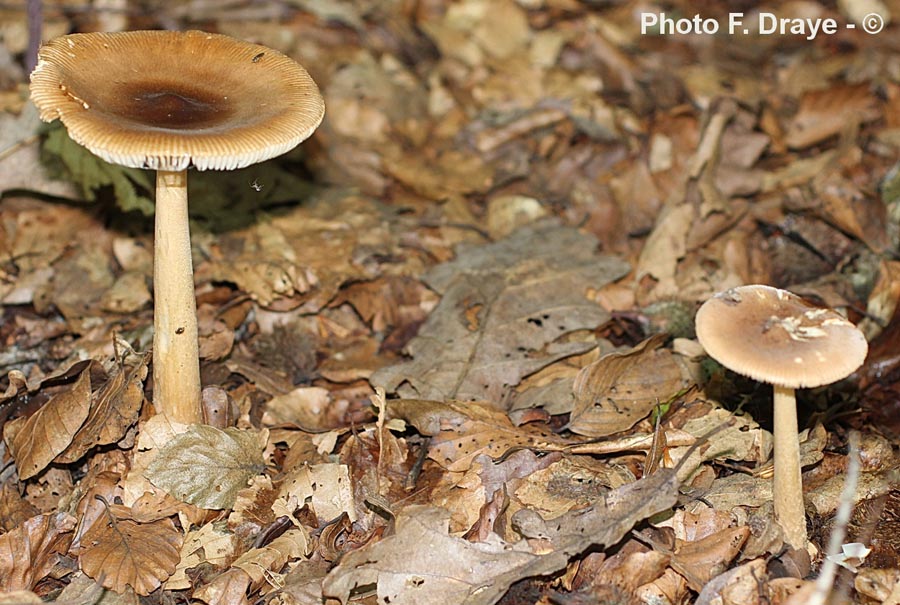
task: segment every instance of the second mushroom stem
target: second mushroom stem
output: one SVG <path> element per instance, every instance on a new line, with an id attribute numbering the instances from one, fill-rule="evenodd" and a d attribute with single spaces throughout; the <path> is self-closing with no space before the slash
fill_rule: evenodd
<path id="1" fill-rule="evenodd" d="M 198 334 L 189 227 L 186 171 L 157 171 L 154 266 L 154 306 L 153 383 L 153 402 L 158 412 L 164 412 L 173 420 L 187 424 L 200 423 L 200 388 Z"/>
<path id="2" fill-rule="evenodd" d="M 807 536 L 801 472 L 795 392 L 793 388 L 774 385 L 774 489 L 773 494 L 775 516 L 785 535 L 785 540 L 792 548 L 806 550 Z"/>

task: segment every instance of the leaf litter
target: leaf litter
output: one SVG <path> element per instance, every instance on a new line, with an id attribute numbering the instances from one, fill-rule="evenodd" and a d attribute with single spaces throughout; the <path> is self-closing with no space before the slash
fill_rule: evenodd
<path id="1" fill-rule="evenodd" d="M 24 8 L 0 12 L 0 183 L 0 352 L 4 465 L 0 473 L 0 589 L 16 602 L 136 602 L 139 596 L 220 604 L 257 602 L 495 603 L 499 602 L 804 603 L 825 553 L 845 479 L 849 430 L 860 430 L 862 469 L 847 537 L 873 550 L 837 581 L 834 591 L 862 603 L 896 602 L 900 592 L 898 510 L 898 300 L 900 85 L 891 22 L 880 36 L 847 29 L 835 37 L 643 35 L 638 14 L 658 7 L 631 2 L 500 1 L 218 3 L 117 2 L 113 13 L 73 0 L 66 10 L 44 3 L 46 35 L 95 28 L 200 27 L 268 44 L 304 62 L 323 89 L 329 113 L 321 129 L 300 150 L 256 168 L 192 179 L 193 241 L 207 426 L 176 427 L 152 410 L 147 355 L 152 337 L 152 248 L 149 174 L 106 165 L 70 142 L 61 128 L 38 129 L 18 58 L 27 52 Z M 770 392 L 707 361 L 693 339 L 692 313 L 711 293 L 754 281 L 789 288 L 860 323 L 871 343 L 871 357 L 853 378 L 836 387 L 801 393 L 801 451 L 813 558 L 807 575 L 786 551 L 772 508 Z M 844 22 L 876 9 L 897 13 L 891 3 L 804 2 L 758 6 L 780 17 L 831 17 Z M 670 9 L 727 19 L 725 8 L 682 1 Z"/>

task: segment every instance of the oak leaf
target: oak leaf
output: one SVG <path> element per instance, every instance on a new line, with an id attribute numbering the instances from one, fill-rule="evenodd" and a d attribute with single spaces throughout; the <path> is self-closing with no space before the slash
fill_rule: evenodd
<path id="1" fill-rule="evenodd" d="M 596 253 L 597 240 L 574 229 L 547 222 L 522 228 L 506 239 L 484 246 L 460 249 L 455 260 L 435 266 L 424 277 L 425 282 L 443 297 L 406 348 L 413 360 L 377 370 L 371 377 L 372 384 L 411 398 L 443 400 L 450 399 L 489 401 L 498 405 L 523 378 L 561 359 L 588 351 L 596 344 L 564 338 L 574 332 L 593 329 L 609 320 L 608 312 L 585 296 L 588 288 L 597 288 L 624 275 L 629 268 L 622 260 Z"/>

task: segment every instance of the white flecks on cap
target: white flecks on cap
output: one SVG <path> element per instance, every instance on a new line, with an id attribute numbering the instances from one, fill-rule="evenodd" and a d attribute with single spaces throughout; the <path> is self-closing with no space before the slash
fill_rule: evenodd
<path id="1" fill-rule="evenodd" d="M 864 335 L 850 322 L 832 310 L 816 307 L 790 292 L 763 285 L 748 285 L 717 294 L 702 305 L 696 316 L 696 331 L 698 339 L 709 355 L 731 370 L 757 380 L 792 388 L 804 388 L 825 385 L 845 378 L 864 362 L 868 347 Z"/>

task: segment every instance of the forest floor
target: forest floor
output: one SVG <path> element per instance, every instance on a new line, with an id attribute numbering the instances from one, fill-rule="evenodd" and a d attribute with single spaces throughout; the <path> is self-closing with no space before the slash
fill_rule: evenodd
<path id="1" fill-rule="evenodd" d="M 205 425 L 179 426 L 152 407 L 153 174 L 106 164 L 70 140 L 61 124 L 41 124 L 28 91 L 29 38 L 24 7 L 0 5 L 0 489 L 0 603 L 318 604 L 755 604 L 812 603 L 831 537 L 837 534 L 837 577 L 822 588 L 832 603 L 900 603 L 900 25 L 900 0 L 753 2 L 602 0 L 222 0 L 69 0 L 43 3 L 43 38 L 74 32 L 166 28 L 218 32 L 273 47 L 303 63 L 323 91 L 327 116 L 315 134 L 292 153 L 239 171 L 191 173 L 191 217 Z M 869 358 L 841 383 L 798 392 L 803 489 L 810 543 L 807 550 L 787 549 L 772 503 L 772 387 L 728 371 L 705 355 L 694 334 L 694 314 L 702 302 L 727 289 L 754 282 L 783 288 L 847 316 L 869 339 Z M 856 504 L 848 522 L 834 522 L 841 502 Z"/>

